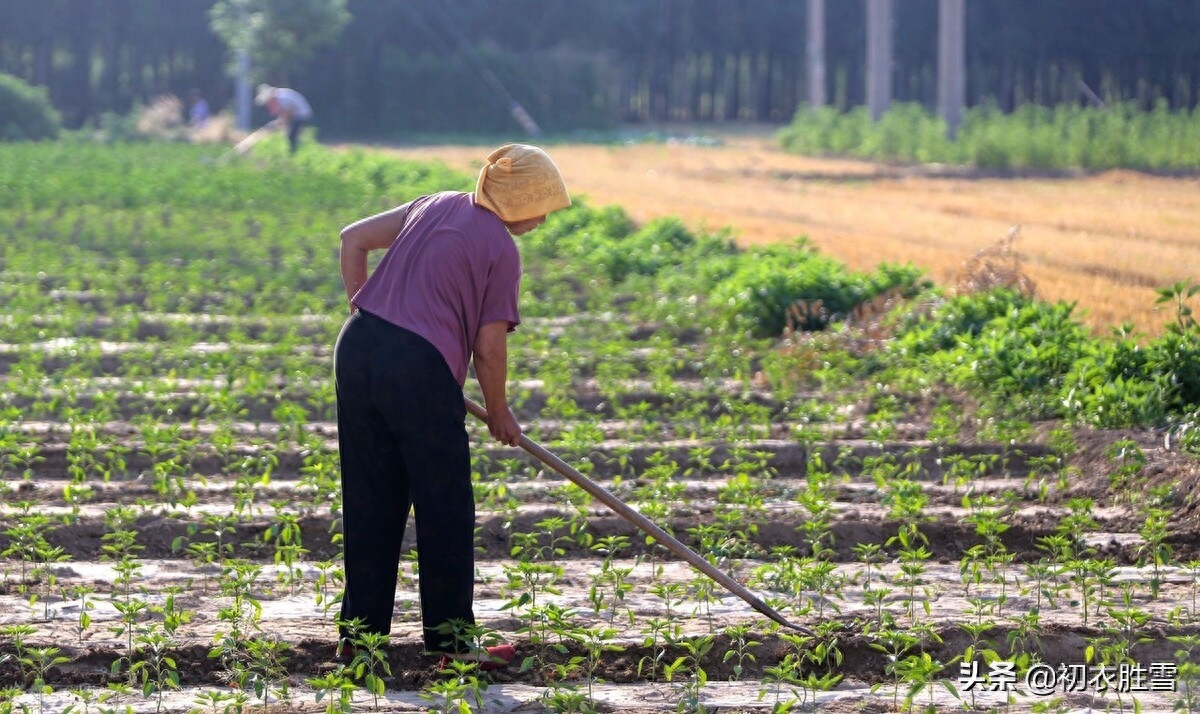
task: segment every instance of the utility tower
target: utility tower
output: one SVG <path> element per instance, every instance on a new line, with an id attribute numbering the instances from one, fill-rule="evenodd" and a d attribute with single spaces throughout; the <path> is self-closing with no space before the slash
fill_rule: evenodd
<path id="1" fill-rule="evenodd" d="M 892 97 L 892 70 L 893 40 L 892 24 L 893 12 L 893 0 L 865 0 L 867 20 L 867 73 L 866 84 L 868 109 L 873 120 L 877 121 L 890 105 Z"/>
<path id="2" fill-rule="evenodd" d="M 251 120 L 252 112 L 250 80 L 250 60 L 248 51 L 240 48 L 237 52 L 237 73 L 235 87 L 236 115 L 236 125 L 238 129 L 247 132 L 251 130 Z"/>
<path id="3" fill-rule="evenodd" d="M 808 105 L 813 108 L 826 105 L 825 74 L 825 0 L 807 0 L 807 47 Z"/>
<path id="4" fill-rule="evenodd" d="M 954 139 L 962 122 L 965 100 L 965 0 L 939 0 L 938 38 L 938 111 L 947 125 L 949 138 Z"/>

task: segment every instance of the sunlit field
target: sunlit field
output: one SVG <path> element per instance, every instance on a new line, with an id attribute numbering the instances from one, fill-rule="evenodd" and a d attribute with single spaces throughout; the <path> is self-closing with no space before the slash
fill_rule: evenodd
<path id="1" fill-rule="evenodd" d="M 804 235 L 823 252 L 861 270 L 873 268 L 881 261 L 913 262 L 942 284 L 953 285 L 962 273 L 963 263 L 977 251 L 997 244 L 1016 226 L 1020 235 L 1013 245 L 1043 299 L 1078 302 L 1080 316 L 1100 335 L 1129 320 L 1145 335 L 1160 334 L 1166 317 L 1154 309 L 1155 290 L 1195 276 L 1200 254 L 1200 180 L 1193 176 L 1167 177 L 1129 171 L 1047 173 L 998 177 L 987 172 L 941 167 L 901 168 L 853 160 L 815 159 L 784 153 L 766 130 L 748 130 L 718 135 L 719 145 L 687 140 L 707 136 L 708 128 L 680 127 L 667 131 L 677 141 L 606 146 L 567 144 L 550 147 L 572 190 L 589 196 L 596 203 L 621 205 L 638 221 L 675 214 L 694 227 L 729 228 L 741 245 L 788 241 Z M 477 169 L 482 156 L 480 146 L 437 146 L 389 148 L 395 155 L 436 159 L 463 170 Z"/>
<path id="2" fill-rule="evenodd" d="M 770 621 L 519 450 L 498 446 L 478 424 L 470 424 L 478 517 L 474 643 L 512 642 L 519 659 L 498 672 L 440 668 L 422 649 L 412 532 L 406 543 L 390 640 L 360 636 L 354 661 L 334 662 L 335 618 L 342 586 L 341 501 L 330 352 L 346 311 L 335 248 L 342 224 L 434 189 L 471 187 L 472 174 L 368 152 L 307 147 L 291 158 L 277 136 L 246 157 L 184 144 L 0 146 L 0 293 L 0 545 L 0 712 L 500 711 L 651 712 L 1197 710 L 1200 608 L 1200 521 L 1196 507 L 1200 341 L 1186 284 L 1169 294 L 1162 317 L 1174 327 L 1147 345 L 1096 342 L 1063 308 L 1031 299 L 1017 283 L 949 298 L 914 270 L 874 268 L 888 242 L 863 269 L 806 249 L 745 244 L 646 214 L 652 170 L 705 189 L 715 209 L 763 184 L 790 187 L 820 244 L 819 226 L 848 224 L 853 192 L 889 191 L 892 208 L 859 211 L 880 227 L 911 212 L 899 197 L 946 179 L 779 179 L 765 166 L 731 172 L 732 145 L 692 152 L 709 164 L 695 176 L 680 169 L 681 146 L 558 148 L 569 182 L 581 176 L 580 156 L 627 169 L 629 187 L 647 190 L 626 212 L 579 180 L 577 203 L 522 239 L 524 322 L 510 341 L 512 405 L 528 434 L 685 543 L 807 633 Z M 696 222 L 702 194 L 654 199 Z M 953 181 L 944 185 L 1060 188 L 1078 184 Z M 923 195 L 947 216 L 961 197 Z M 799 209 L 778 197 L 776 226 Z M 741 214 L 725 211 L 719 225 L 740 224 Z M 745 216 L 772 217 L 760 201 Z"/>

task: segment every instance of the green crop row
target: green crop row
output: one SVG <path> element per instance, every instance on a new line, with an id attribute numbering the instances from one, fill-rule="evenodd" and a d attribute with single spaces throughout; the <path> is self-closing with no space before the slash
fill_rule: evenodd
<path id="1" fill-rule="evenodd" d="M 1127 102 L 1102 109 L 1069 105 L 1046 107 L 1029 104 L 1008 115 L 987 104 L 968 110 L 956 139 L 947 138 L 945 121 L 918 104 L 896 104 L 874 123 L 864 107 L 843 113 L 831 108 L 800 108 L 790 125 L 778 134 L 783 147 L 795 153 L 845 156 L 893 162 L 941 163 L 994 168 L 1060 169 L 1065 168 L 1108 169 L 1192 170 L 1200 168 L 1200 116 L 1194 111 L 1169 109 L 1164 102 L 1148 113 Z"/>

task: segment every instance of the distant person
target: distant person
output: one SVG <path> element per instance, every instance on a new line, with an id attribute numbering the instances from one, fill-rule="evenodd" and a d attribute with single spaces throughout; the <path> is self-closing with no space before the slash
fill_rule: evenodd
<path id="1" fill-rule="evenodd" d="M 198 89 L 192 91 L 189 112 L 189 126 L 194 130 L 202 129 L 207 123 L 210 117 L 210 110 L 208 104 L 201 93 Z"/>
<path id="2" fill-rule="evenodd" d="M 286 128 L 291 153 L 297 150 L 300 130 L 312 119 L 312 110 L 306 98 L 294 89 L 275 87 L 265 83 L 259 85 L 256 97 L 256 103 L 267 107 L 275 122 L 281 122 Z"/>
<path id="3" fill-rule="evenodd" d="M 456 621 L 473 625 L 475 508 L 463 387 L 472 360 L 485 403 L 489 433 L 510 447 L 518 444 L 522 431 L 506 399 L 507 335 L 519 324 L 521 261 L 515 238 L 540 226 L 550 212 L 568 207 L 571 202 L 559 170 L 544 150 L 512 143 L 494 150 L 488 157 L 473 193 L 446 191 L 423 196 L 390 210 L 360 220 L 342 229 L 340 266 L 351 314 L 336 341 L 334 364 L 343 507 L 345 589 L 341 605 L 338 653 L 344 659 L 352 657 L 352 631 L 344 624 L 359 619 L 363 631 L 387 636 L 391 628 L 402 542 L 411 506 L 416 518 L 419 587 L 425 648 L 429 653 L 477 661 L 484 670 L 504 666 L 516 657 L 512 645 L 497 645 L 476 653 L 463 635 L 444 631 Z M 369 274 L 368 252 L 385 249 L 386 253 Z"/>

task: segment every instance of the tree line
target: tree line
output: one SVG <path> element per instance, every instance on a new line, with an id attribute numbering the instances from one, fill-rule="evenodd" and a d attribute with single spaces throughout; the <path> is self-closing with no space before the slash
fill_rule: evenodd
<path id="1" fill-rule="evenodd" d="M 298 88 L 313 102 L 321 132 L 348 135 L 399 136 L 412 131 L 513 132 L 513 103 L 524 107 L 545 131 L 606 130 L 627 122 L 750 120 L 786 123 L 806 97 L 806 2 L 794 0 L 344 0 L 350 17 L 337 39 L 301 62 L 259 70 L 255 79 Z M 991 103 L 1007 110 L 1026 103 L 1084 102 L 1083 84 L 1106 100 L 1164 101 L 1174 108 L 1191 108 L 1200 94 L 1200 0 L 967 0 L 967 104 Z M 0 4 L 0 71 L 46 87 L 66 126 L 79 127 L 108 113 L 125 114 L 159 94 L 202 91 L 216 108 L 230 108 L 234 91 L 228 46 L 212 27 L 214 0 L 22 0 Z M 896 0 L 894 15 L 894 100 L 934 105 L 936 97 L 937 0 Z M 863 0 L 839 0 L 826 4 L 826 96 L 840 109 L 864 103 L 866 26 Z"/>

